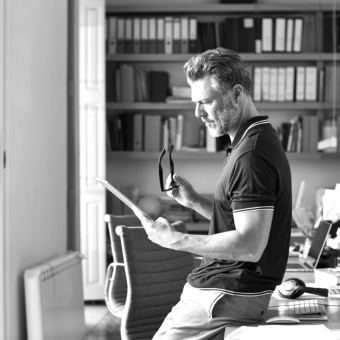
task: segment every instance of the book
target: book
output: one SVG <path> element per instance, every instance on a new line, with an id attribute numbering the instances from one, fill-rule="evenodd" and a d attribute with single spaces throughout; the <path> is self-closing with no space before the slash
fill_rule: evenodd
<path id="1" fill-rule="evenodd" d="M 124 24 L 125 22 L 124 33 L 124 53 L 128 54 L 133 53 L 133 44 L 132 25 L 132 18 L 125 18 Z"/>
<path id="2" fill-rule="evenodd" d="M 160 151 L 161 147 L 161 115 L 153 114 L 155 115 L 145 114 L 144 117 L 144 151 Z"/>
<path id="3" fill-rule="evenodd" d="M 305 95 L 305 100 L 308 101 L 316 101 L 317 99 L 317 67 L 313 66 L 306 66 L 305 85 L 306 90 Z"/>
<path id="4" fill-rule="evenodd" d="M 293 50 L 293 40 L 294 24 L 294 20 L 293 18 L 289 18 L 287 19 L 286 28 L 287 28 L 286 33 L 286 52 L 292 52 Z"/>
<path id="5" fill-rule="evenodd" d="M 284 18 L 276 18 L 275 21 L 275 52 L 285 52 L 286 50 L 286 19 Z"/>
<path id="6" fill-rule="evenodd" d="M 279 67 L 278 70 L 278 83 L 277 88 L 278 86 L 277 93 L 277 100 L 281 102 L 285 101 L 285 92 L 286 86 L 285 88 L 286 78 L 286 69 L 283 67 Z"/>
<path id="7" fill-rule="evenodd" d="M 293 101 L 294 99 L 294 93 L 295 75 L 295 68 L 293 67 L 286 67 L 286 73 L 285 92 L 285 100 L 288 101 Z"/>
<path id="8" fill-rule="evenodd" d="M 143 114 L 139 113 L 137 113 L 133 115 L 133 151 L 142 151 L 143 149 Z"/>
<path id="9" fill-rule="evenodd" d="M 236 52 L 239 52 L 240 48 L 240 43 L 239 22 L 239 18 L 231 17 L 227 17 L 225 20 L 226 25 L 224 26 L 225 28 L 225 36 L 224 34 L 225 42 L 224 41 L 225 46 L 224 47 L 228 48 Z"/>
<path id="10" fill-rule="evenodd" d="M 301 151 L 304 152 L 310 152 L 310 116 L 306 115 L 303 115 L 302 118 L 302 140 Z"/>
<path id="11" fill-rule="evenodd" d="M 150 92 L 150 101 L 153 102 L 166 102 L 166 99 L 168 94 L 169 78 L 169 74 L 165 71 L 151 71 L 149 72 Z"/>
<path id="12" fill-rule="evenodd" d="M 198 51 L 198 47 L 197 28 L 197 18 L 193 17 L 190 17 L 189 20 L 189 53 L 197 53 Z"/>
<path id="13" fill-rule="evenodd" d="M 177 151 L 181 151 L 182 146 L 183 134 L 183 130 L 184 118 L 182 114 L 179 114 L 177 117 L 177 124 L 176 135 L 175 150 Z"/>
<path id="14" fill-rule="evenodd" d="M 254 18 L 255 30 L 255 52 L 257 53 L 261 53 L 262 51 L 262 18 L 260 17 L 256 17 Z"/>
<path id="15" fill-rule="evenodd" d="M 130 102 L 130 103 L 135 101 L 135 97 L 134 95 L 135 91 L 134 80 L 134 66 L 129 64 L 122 64 L 120 68 L 121 96 L 121 102 Z"/>
<path id="16" fill-rule="evenodd" d="M 336 64 L 335 68 L 333 65 L 326 65 L 325 68 L 324 92 L 324 100 L 327 102 L 333 102 L 333 100 L 337 100 L 337 95 L 336 91 L 340 88 L 340 66 Z"/>
<path id="17" fill-rule="evenodd" d="M 106 139 L 106 150 L 110 152 L 110 151 L 114 151 L 111 143 L 111 136 L 109 124 L 109 120 L 107 118 L 106 123 L 105 131 Z"/>
<path id="18" fill-rule="evenodd" d="M 294 33 L 293 48 L 293 52 L 301 52 L 302 50 L 303 29 L 303 18 L 295 18 L 294 25 Z"/>
<path id="19" fill-rule="evenodd" d="M 262 70 L 262 100 L 265 101 L 269 101 L 270 77 L 270 68 L 268 67 L 263 67 Z"/>
<path id="20" fill-rule="evenodd" d="M 124 18 L 118 18 L 117 21 L 117 53 L 122 54 L 124 53 L 124 39 L 125 35 L 124 30 L 125 27 Z"/>
<path id="21" fill-rule="evenodd" d="M 271 67 L 270 70 L 270 77 L 269 96 L 269 101 L 277 101 L 278 91 L 278 68 L 276 67 Z"/>
<path id="22" fill-rule="evenodd" d="M 189 21 L 188 17 L 182 17 L 181 20 L 181 47 L 180 52 L 183 54 L 187 54 L 189 50 Z"/>
<path id="23" fill-rule="evenodd" d="M 113 126 L 114 135 L 116 148 L 117 151 L 121 151 L 124 150 L 123 134 L 122 129 L 121 119 L 120 116 L 116 116 L 118 115 L 114 116 L 112 120 Z"/>
<path id="24" fill-rule="evenodd" d="M 169 120 L 168 118 L 164 118 L 162 124 L 163 133 L 162 140 L 163 138 L 163 143 L 162 147 L 167 151 L 169 150 Z"/>
<path id="25" fill-rule="evenodd" d="M 325 73 L 324 69 L 320 69 L 319 71 L 318 88 L 318 100 L 319 102 L 323 102 L 325 100 L 324 97 L 324 83 Z"/>
<path id="26" fill-rule="evenodd" d="M 173 144 L 174 146 L 176 145 L 177 127 L 177 117 L 173 116 L 174 117 L 169 117 L 169 144 Z"/>
<path id="27" fill-rule="evenodd" d="M 116 98 L 117 103 L 118 102 L 121 102 L 121 71 L 120 67 L 117 67 L 115 71 L 116 74 L 115 79 Z"/>
<path id="28" fill-rule="evenodd" d="M 210 49 L 214 49 L 216 46 L 215 24 L 216 23 L 210 22 L 200 22 L 197 24 L 198 40 L 198 45 L 199 45 L 198 49 L 202 52 Z"/>
<path id="29" fill-rule="evenodd" d="M 141 30 L 140 23 L 140 18 L 138 17 L 134 17 L 133 20 L 133 52 L 134 54 L 138 54 L 141 52 L 140 45 L 140 34 Z"/>
<path id="30" fill-rule="evenodd" d="M 116 76 L 117 78 L 116 69 L 116 63 L 114 62 L 107 62 L 106 67 L 106 98 L 107 102 L 115 102 L 117 101 L 116 84 Z"/>
<path id="31" fill-rule="evenodd" d="M 317 268 L 314 270 L 314 274 L 315 280 L 319 280 L 318 279 L 322 280 L 322 283 L 327 284 L 327 286 L 335 286 L 340 284 L 340 267 L 335 267 L 337 268 Z"/>
<path id="32" fill-rule="evenodd" d="M 272 52 L 273 50 L 273 19 L 271 18 L 262 18 L 262 51 L 265 52 Z"/>
<path id="33" fill-rule="evenodd" d="M 108 53 L 111 54 L 116 54 L 117 52 L 117 26 L 116 28 L 117 22 L 117 18 L 115 17 L 109 17 L 108 20 Z"/>
<path id="34" fill-rule="evenodd" d="M 310 138 L 310 152 L 316 152 L 318 151 L 317 146 L 318 148 L 319 134 L 319 120 L 318 116 L 310 116 L 310 130 L 309 134 Z"/>
<path id="35" fill-rule="evenodd" d="M 262 68 L 260 67 L 255 67 L 254 70 L 253 95 L 254 102 L 255 101 L 261 101 L 262 79 Z"/>
<path id="36" fill-rule="evenodd" d="M 304 101 L 305 99 L 305 67 L 303 66 L 298 66 L 296 69 L 296 90 L 295 97 L 296 101 Z"/>
<path id="37" fill-rule="evenodd" d="M 165 51 L 164 30 L 164 18 L 157 18 L 157 29 L 156 48 L 156 53 L 158 53 L 163 54 Z"/>
<path id="38" fill-rule="evenodd" d="M 172 47 L 173 41 L 173 35 L 172 37 L 173 31 L 173 21 L 172 17 L 165 17 L 165 33 L 164 37 L 165 41 L 165 54 L 172 54 L 173 52 L 173 45 Z"/>
<path id="39" fill-rule="evenodd" d="M 116 141 L 116 137 L 119 138 L 117 137 L 119 136 L 115 136 L 115 132 L 112 118 L 108 118 L 107 121 L 107 134 L 109 145 L 108 149 L 110 150 L 108 151 L 116 151 L 118 147 Z"/>
<path id="40" fill-rule="evenodd" d="M 239 52 L 244 53 L 255 53 L 255 23 L 254 18 L 250 17 L 246 17 L 244 18 L 240 18 L 239 27 L 239 33 L 240 31 L 239 38 L 240 39 L 239 46 Z"/>
<path id="41" fill-rule="evenodd" d="M 128 112 L 125 112 L 118 115 L 121 123 L 121 130 L 122 134 L 123 146 L 122 150 L 125 151 L 133 151 L 134 149 L 133 140 L 134 136 L 133 125 L 134 121 L 133 114 Z"/>
<path id="42" fill-rule="evenodd" d="M 156 18 L 149 18 L 148 21 L 149 28 L 148 45 L 148 53 L 152 53 L 152 54 L 156 53 Z"/>
<path id="43" fill-rule="evenodd" d="M 338 14 L 334 19 L 334 15 L 333 13 L 329 14 L 328 13 L 324 13 L 323 18 L 323 42 L 324 52 L 328 52 L 331 53 L 336 51 L 340 51 L 340 38 L 339 34 L 340 22 L 340 18 Z"/>
<path id="44" fill-rule="evenodd" d="M 149 40 L 149 25 L 148 18 L 142 18 L 141 20 L 141 24 L 140 43 L 140 51 L 142 54 L 146 54 L 149 53 L 148 44 L 149 46 L 148 38 Z"/>
<path id="45" fill-rule="evenodd" d="M 181 22 L 179 17 L 174 17 L 173 20 L 172 42 L 172 52 L 173 54 L 177 54 L 181 53 Z"/>

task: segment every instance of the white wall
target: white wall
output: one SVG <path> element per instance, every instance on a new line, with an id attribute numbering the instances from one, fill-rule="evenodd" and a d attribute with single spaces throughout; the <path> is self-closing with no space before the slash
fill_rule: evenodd
<path id="1" fill-rule="evenodd" d="M 5 44 L 4 55 L 6 71 L 5 78 L 5 110 L 7 166 L 5 172 L 5 279 L 6 299 L 0 302 L 6 306 L 5 340 L 26 340 L 26 331 L 23 274 L 25 269 L 66 251 L 67 171 L 66 125 L 67 73 L 67 0 L 5 0 Z"/>

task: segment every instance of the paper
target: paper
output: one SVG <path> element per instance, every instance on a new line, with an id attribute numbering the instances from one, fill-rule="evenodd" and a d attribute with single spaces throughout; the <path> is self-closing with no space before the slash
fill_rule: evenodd
<path id="1" fill-rule="evenodd" d="M 337 222 L 340 218 L 340 184 L 338 183 L 335 188 L 334 190 L 328 189 L 326 189 L 324 194 L 322 198 L 323 214 L 323 219 L 326 220 L 330 220 L 333 222 Z"/>
<path id="2" fill-rule="evenodd" d="M 320 339 L 327 340 L 333 340 L 337 339 L 337 333 L 331 331 L 324 325 L 264 325 L 266 326 L 253 327 L 249 327 L 243 326 L 228 335 L 223 339 L 244 340 L 254 340 L 252 339 L 271 340 L 273 339 L 278 340 L 297 339 L 320 340 Z"/>

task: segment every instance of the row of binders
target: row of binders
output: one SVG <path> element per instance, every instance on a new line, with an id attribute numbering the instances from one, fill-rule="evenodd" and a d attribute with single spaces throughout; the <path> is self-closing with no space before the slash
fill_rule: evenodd
<path id="1" fill-rule="evenodd" d="M 113 116 L 107 119 L 107 147 L 108 151 L 160 151 L 162 148 L 169 149 L 169 145 L 173 144 L 176 151 L 180 151 L 182 148 L 183 126 L 183 115 L 179 114 L 175 116 L 163 117 L 159 114 L 128 113 L 128 112 Z"/>
<path id="2" fill-rule="evenodd" d="M 197 53 L 220 46 L 231 49 L 240 53 L 251 53 L 274 52 L 284 53 L 301 52 L 302 48 L 304 21 L 303 17 L 282 17 L 278 18 L 253 16 L 245 17 L 227 17 L 223 21 L 201 22 L 194 17 L 123 17 L 110 16 L 106 20 L 106 36 L 107 54 L 143 54 L 147 53 L 174 54 Z"/>
<path id="3" fill-rule="evenodd" d="M 283 122 L 277 130 L 278 135 L 284 151 L 289 152 L 318 152 L 319 130 L 319 120 L 318 116 L 302 115 L 304 116 L 294 116 L 291 120 L 287 122 Z"/>
<path id="4" fill-rule="evenodd" d="M 314 66 L 299 66 L 295 67 L 254 67 L 253 76 L 253 100 L 258 102 L 261 101 L 289 102 L 296 101 L 314 101 L 318 100 L 320 90 L 318 87 L 318 69 Z"/>

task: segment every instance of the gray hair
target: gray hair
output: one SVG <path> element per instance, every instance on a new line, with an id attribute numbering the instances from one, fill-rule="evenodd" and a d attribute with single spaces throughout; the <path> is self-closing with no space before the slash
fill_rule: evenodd
<path id="1" fill-rule="evenodd" d="M 183 67 L 186 77 L 192 81 L 196 81 L 205 77 L 210 76 L 215 84 L 217 84 L 217 89 L 222 95 L 229 91 L 234 85 L 239 84 L 243 87 L 245 94 L 251 97 L 252 89 L 252 84 L 250 74 L 246 66 L 238 54 L 229 49 L 219 47 L 217 48 L 208 50 L 191 58 Z"/>

